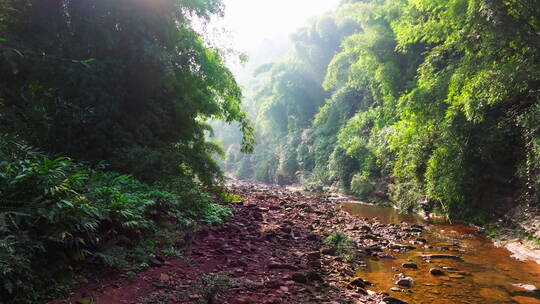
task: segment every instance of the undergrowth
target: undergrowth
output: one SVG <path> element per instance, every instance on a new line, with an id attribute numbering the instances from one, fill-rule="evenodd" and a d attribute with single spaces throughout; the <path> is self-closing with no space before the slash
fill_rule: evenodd
<path id="1" fill-rule="evenodd" d="M 353 261 L 356 257 L 356 253 L 354 249 L 352 241 L 342 232 L 338 231 L 334 231 L 333 233 L 324 240 L 324 243 L 334 250 L 346 261 Z"/>
<path id="2" fill-rule="evenodd" d="M 0 303 L 31 303 L 42 302 L 47 298 L 55 297 L 70 289 L 84 268 L 102 269 L 106 267 L 134 272 L 149 267 L 149 260 L 154 255 L 179 256 L 183 245 L 195 229 L 195 223 L 201 219 L 209 224 L 219 224 L 232 214 L 231 208 L 213 203 L 210 195 L 203 191 L 191 180 L 179 179 L 166 185 L 151 186 L 140 182 L 132 176 L 103 171 L 103 167 L 93 168 L 64 157 L 52 158 L 22 143 L 13 142 L 0 146 L 0 196 L 2 200 L 0 211 Z"/>
<path id="3" fill-rule="evenodd" d="M 222 192 L 219 194 L 219 198 L 224 202 L 230 203 L 233 202 L 239 202 L 244 200 L 242 197 L 237 195 L 233 193 L 226 192 Z"/>

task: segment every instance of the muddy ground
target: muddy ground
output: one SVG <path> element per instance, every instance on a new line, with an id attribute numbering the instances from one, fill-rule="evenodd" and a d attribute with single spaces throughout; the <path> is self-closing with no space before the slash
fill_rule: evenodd
<path id="1" fill-rule="evenodd" d="M 421 247 L 423 227 L 406 224 L 396 225 L 382 224 L 378 220 L 352 216 L 342 210 L 339 204 L 325 196 L 313 196 L 277 187 L 236 182 L 230 190 L 244 198 L 242 202 L 234 202 L 234 216 L 226 223 L 218 227 L 204 227 L 195 234 L 188 252 L 182 259 L 175 261 L 157 261 L 148 269 L 129 279 L 122 275 L 94 282 L 82 287 L 69 298 L 56 303 L 88 302 L 101 304 L 118 303 L 224 303 L 230 304 L 267 303 L 404 303 L 398 299 L 369 290 L 378 282 L 368 282 L 356 276 L 356 271 L 366 266 L 365 260 L 391 258 L 393 254 L 408 250 L 417 243 Z M 350 256 L 341 254 L 323 241 L 335 231 L 342 231 L 352 240 L 350 250 L 356 256 L 349 260 Z"/>

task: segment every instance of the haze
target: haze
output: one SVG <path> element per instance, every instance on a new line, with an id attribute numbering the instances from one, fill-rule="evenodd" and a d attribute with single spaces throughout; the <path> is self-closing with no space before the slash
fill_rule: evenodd
<path id="1" fill-rule="evenodd" d="M 230 67 L 239 82 L 243 84 L 250 81 L 251 73 L 256 66 L 270 61 L 284 54 L 289 46 L 289 35 L 307 24 L 309 19 L 334 10 L 338 7 L 340 0 L 224 0 L 226 8 L 225 17 L 219 20 L 214 20 L 210 26 L 212 40 L 223 47 L 244 53 L 249 56 L 249 61 L 244 67 L 234 60 L 229 62 Z"/>
<path id="2" fill-rule="evenodd" d="M 281 39 L 304 25 L 309 18 L 314 17 L 328 11 L 335 10 L 341 0 L 249 0 L 225 0 L 226 12 L 223 23 L 233 34 L 236 46 L 241 49 L 248 50 L 256 46 L 266 39 L 267 40 Z"/>

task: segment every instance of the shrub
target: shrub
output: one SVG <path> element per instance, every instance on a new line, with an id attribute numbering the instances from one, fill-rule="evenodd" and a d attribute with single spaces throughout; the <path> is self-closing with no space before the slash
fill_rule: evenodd
<path id="1" fill-rule="evenodd" d="M 329 246 L 333 249 L 346 261 L 353 261 L 356 257 L 356 252 L 354 251 L 353 242 L 342 232 L 338 231 L 334 231 L 332 234 L 325 239 L 324 243 Z"/>
<path id="2" fill-rule="evenodd" d="M 147 266 L 149 255 L 163 246 L 169 248 L 181 238 L 170 236 L 161 238 L 165 244 L 151 236 L 161 233 L 180 234 L 185 230 L 190 231 L 196 218 L 200 218 L 211 224 L 219 223 L 231 215 L 230 208 L 214 204 L 209 196 L 191 181 L 178 179 L 167 186 L 150 186 L 140 182 L 132 176 L 98 170 L 64 157 L 50 158 L 30 147 L 18 142 L 10 141 L 0 147 L 0 195 L 2 202 L 0 215 L 0 302 L 24 303 L 37 301 L 47 287 L 54 285 L 68 286 L 73 280 L 73 270 L 88 262 L 111 267 L 141 269 Z"/>
<path id="3" fill-rule="evenodd" d="M 351 181 L 351 191 L 352 193 L 360 198 L 364 199 L 371 195 L 375 189 L 375 187 L 374 183 L 365 171 L 364 173 L 358 173 L 354 175 Z"/>

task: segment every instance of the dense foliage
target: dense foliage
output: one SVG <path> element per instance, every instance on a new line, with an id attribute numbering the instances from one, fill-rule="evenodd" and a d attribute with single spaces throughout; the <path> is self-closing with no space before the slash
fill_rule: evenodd
<path id="1" fill-rule="evenodd" d="M 43 295 L 40 291 L 48 288 L 52 292 L 62 291 L 61 286 L 69 287 L 75 274 L 79 274 L 83 265 L 94 264 L 100 268 L 111 267 L 134 271 L 147 268 L 151 254 L 179 253 L 184 235 L 192 230 L 195 220 L 202 219 L 214 225 L 230 215 L 230 209 L 213 203 L 209 195 L 200 190 L 191 180 L 177 180 L 166 185 L 151 187 L 138 181 L 134 177 L 92 168 L 63 157 L 52 159 L 30 147 L 17 142 L 10 142 L 0 146 L 0 193 L 2 200 L 0 217 L 0 301 L 10 300 L 14 303 L 25 300 L 36 300 Z"/>
<path id="2" fill-rule="evenodd" d="M 223 13 L 221 1 L 137 0 L 110 1 L 18 0 L 2 0 L 0 4 L 0 70 L 3 85 L 0 89 L 0 128 L 11 133 L 17 133 L 31 144 L 52 152 L 57 152 L 93 162 L 107 160 L 113 168 L 122 172 L 132 173 L 146 181 L 157 181 L 160 176 L 183 174 L 176 164 L 183 163 L 207 183 L 218 174 L 218 169 L 210 156 L 220 149 L 204 140 L 209 129 L 205 121 L 212 118 L 240 122 L 244 137 L 243 150 L 250 150 L 252 142 L 251 127 L 240 107 L 241 93 L 232 74 L 225 66 L 220 50 L 207 48 L 203 39 L 191 28 L 191 20 L 196 17 L 203 22 L 214 15 Z"/>
<path id="3" fill-rule="evenodd" d="M 251 151 L 253 144 L 253 129 L 241 107 L 241 91 L 232 74 L 225 65 L 222 51 L 211 47 L 192 27 L 193 20 L 203 23 L 224 12 L 221 0 L 107 0 L 85 1 L 51 0 L 0 0 L 0 303 L 41 303 L 74 282 L 74 277 L 85 273 L 89 265 L 135 271 L 145 268 L 152 254 L 179 255 L 183 238 L 193 230 L 195 221 L 220 222 L 230 214 L 230 209 L 214 203 L 209 194 L 202 190 L 201 183 L 209 187 L 220 181 L 222 174 L 212 156 L 223 152 L 220 146 L 206 139 L 211 130 L 207 122 L 212 119 L 237 124 L 242 141 L 240 151 Z"/>
<path id="4" fill-rule="evenodd" d="M 482 213 L 503 212 L 517 202 L 539 204 L 540 163 L 539 102 L 540 7 L 536 0 L 502 1 L 470 0 L 437 1 L 429 0 L 345 0 L 334 14 L 324 16 L 291 37 L 294 46 L 287 58 L 261 67 L 251 96 L 247 99 L 256 114 L 259 144 L 253 156 L 242 156 L 230 145 L 225 168 L 235 168 L 239 177 L 251 177 L 268 182 L 300 182 L 313 188 L 332 186 L 366 199 L 391 201 L 406 210 L 428 206 L 455 217 L 476 217 Z"/>

